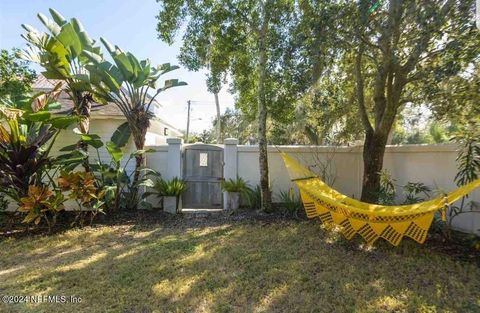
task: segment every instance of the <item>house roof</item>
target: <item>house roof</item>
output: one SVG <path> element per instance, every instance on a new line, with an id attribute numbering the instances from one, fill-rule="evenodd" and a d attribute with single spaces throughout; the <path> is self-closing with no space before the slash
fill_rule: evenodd
<path id="1" fill-rule="evenodd" d="M 123 114 L 116 104 L 112 102 L 107 102 L 109 103 L 103 105 L 98 103 L 93 103 L 91 110 L 91 118 L 101 117 L 104 116 L 120 118 L 124 118 Z M 43 91 L 45 92 L 51 90 L 60 80 L 48 79 L 40 74 L 31 86 L 34 91 Z M 67 92 L 62 91 L 57 101 L 62 105 L 60 109 L 52 111 L 52 113 L 57 114 L 68 114 L 73 110 L 74 104 Z M 161 105 L 154 99 L 154 103 L 158 108 Z M 150 96 L 147 95 L 147 99 L 151 99 Z"/>
<path id="2" fill-rule="evenodd" d="M 104 105 L 96 103 L 92 103 L 91 114 L 91 119 L 102 118 L 108 118 L 125 119 L 123 114 L 116 104 L 112 102 L 108 102 L 108 103 Z M 32 85 L 32 89 L 37 92 L 41 91 L 46 92 L 51 90 L 60 80 L 46 79 L 43 75 L 39 74 L 36 79 Z M 64 91 L 62 91 L 57 101 L 61 104 L 61 108 L 57 110 L 53 110 L 52 113 L 57 114 L 69 114 L 72 110 L 74 106 L 73 102 L 68 94 Z M 159 122 L 167 126 L 172 129 L 174 129 L 181 133 L 177 128 L 166 122 L 158 117 L 154 116 L 153 122 Z M 161 108 L 161 105 L 154 99 L 154 105 Z M 147 95 L 147 99 L 151 99 L 150 96 Z"/>

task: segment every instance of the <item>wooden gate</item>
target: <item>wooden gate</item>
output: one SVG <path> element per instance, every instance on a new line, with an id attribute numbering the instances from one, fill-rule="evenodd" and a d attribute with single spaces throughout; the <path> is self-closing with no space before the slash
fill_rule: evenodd
<path id="1" fill-rule="evenodd" d="M 222 199 L 221 182 L 223 178 L 223 148 L 217 146 L 204 144 L 195 144 L 193 145 L 185 146 L 183 155 L 184 161 L 183 167 L 184 179 L 187 186 L 187 190 L 183 196 L 183 208 L 189 208 L 222 209 Z"/>

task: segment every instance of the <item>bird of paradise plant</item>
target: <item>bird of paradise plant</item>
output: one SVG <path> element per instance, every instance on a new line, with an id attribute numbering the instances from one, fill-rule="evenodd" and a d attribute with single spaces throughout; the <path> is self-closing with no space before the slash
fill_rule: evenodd
<path id="1" fill-rule="evenodd" d="M 88 51 L 102 57 L 100 47 L 95 45 L 95 40 L 91 39 L 79 21 L 74 18 L 68 21 L 58 12 L 53 9 L 49 9 L 51 19 L 41 13 L 37 16 L 47 30 L 46 32 L 40 31 L 29 25 L 23 23 L 22 27 L 27 31 L 22 36 L 27 42 L 27 48 L 18 55 L 23 59 L 39 64 L 45 70 L 41 73 L 48 79 L 60 80 L 65 83 L 65 89 L 74 104 L 71 114 L 78 117 L 78 128 L 81 134 L 89 134 L 90 115 L 93 102 L 105 104 L 103 98 L 97 96 L 94 87 L 90 82 L 89 72 L 84 67 L 89 63 L 89 59 L 82 52 Z M 77 143 L 81 149 L 87 152 L 87 145 L 81 140 Z M 89 171 L 87 159 L 84 164 L 85 169 Z"/>
<path id="2" fill-rule="evenodd" d="M 124 115 L 127 121 L 129 129 L 133 138 L 137 151 L 144 151 L 145 147 L 145 139 L 147 131 L 150 126 L 150 122 L 154 115 L 151 109 L 156 97 L 162 92 L 170 88 L 187 85 L 185 82 L 174 79 L 165 80 L 164 85 L 158 89 L 157 85 L 163 75 L 180 67 L 166 63 L 156 67 L 151 65 L 150 60 L 139 60 L 133 54 L 124 51 L 117 46 L 114 46 L 102 37 L 100 40 L 108 51 L 113 61 L 113 63 L 103 59 L 103 57 L 91 51 L 84 51 L 84 55 L 89 58 L 91 64 L 85 65 L 90 74 L 90 81 L 94 84 L 99 96 L 104 98 L 107 101 L 112 101 L 117 105 Z M 136 186 L 140 179 L 141 170 L 145 156 L 143 152 L 135 155 L 136 167 L 132 185 Z M 135 190 L 131 193 L 136 197 L 137 193 Z M 151 90 L 154 95 L 149 95 Z"/>

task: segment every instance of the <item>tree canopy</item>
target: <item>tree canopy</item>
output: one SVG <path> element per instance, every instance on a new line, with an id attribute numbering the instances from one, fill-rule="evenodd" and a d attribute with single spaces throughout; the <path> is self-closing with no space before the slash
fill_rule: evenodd
<path id="1" fill-rule="evenodd" d="M 10 97 L 11 100 L 15 100 L 19 97 L 22 96 L 27 92 L 31 90 L 31 85 L 36 77 L 35 72 L 28 67 L 28 63 L 22 60 L 17 57 L 18 50 L 14 49 L 10 52 L 8 50 L 2 49 L 0 53 L 0 98 L 6 97 Z"/>
<path id="2" fill-rule="evenodd" d="M 338 144 L 364 139 L 364 177 L 362 197 L 366 201 L 376 202 L 375 191 L 379 186 L 385 148 L 391 137 L 395 123 L 406 105 L 425 105 L 432 111 L 435 118 L 478 115 L 478 63 L 480 52 L 480 35 L 474 24 L 475 1 L 405 1 L 397 0 L 379 1 L 372 5 L 371 1 L 240 1 L 222 0 L 203 2 L 169 0 L 161 2 L 157 28 L 160 38 L 171 44 L 179 30 L 184 30 L 180 61 L 191 69 L 208 68 L 210 83 L 220 81 L 226 74 L 231 77 L 230 89 L 236 96 L 236 106 L 258 124 L 258 138 L 261 155 L 267 139 L 274 143 L 289 143 Z M 440 141 L 439 129 L 433 127 L 432 131 Z"/>

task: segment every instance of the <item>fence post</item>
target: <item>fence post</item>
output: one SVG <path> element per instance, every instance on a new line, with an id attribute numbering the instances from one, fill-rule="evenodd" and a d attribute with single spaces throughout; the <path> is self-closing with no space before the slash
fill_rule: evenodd
<path id="1" fill-rule="evenodd" d="M 181 154 L 182 138 L 167 138 L 168 149 L 167 160 L 167 170 L 165 179 L 169 180 L 175 177 L 182 178 L 181 167 Z"/>
<path id="2" fill-rule="evenodd" d="M 223 171 L 224 175 L 223 175 L 225 180 L 233 179 L 234 180 L 236 179 L 238 174 L 238 170 L 237 151 L 238 139 L 232 138 L 228 138 L 224 140 L 224 167 Z M 225 211 L 231 209 L 231 195 L 227 192 L 223 192 L 223 205 Z"/>

